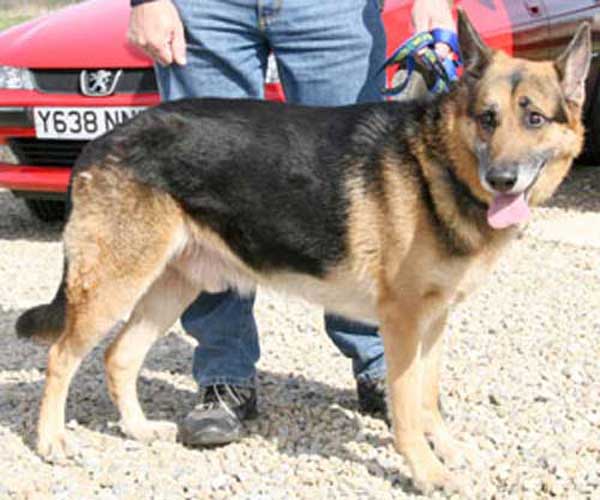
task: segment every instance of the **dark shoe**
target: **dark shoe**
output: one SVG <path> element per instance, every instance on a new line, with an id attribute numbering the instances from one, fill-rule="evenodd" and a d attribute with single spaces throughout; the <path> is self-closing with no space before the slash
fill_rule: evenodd
<path id="1" fill-rule="evenodd" d="M 242 421 L 257 417 L 257 400 L 255 388 L 246 388 L 223 384 L 206 387 L 202 403 L 198 404 L 185 418 L 180 428 L 180 441 L 187 446 L 206 446 L 226 444 L 240 439 L 243 426 Z"/>
<path id="2" fill-rule="evenodd" d="M 389 424 L 388 418 L 386 396 L 386 383 L 385 379 L 379 379 L 375 380 L 363 380 L 357 382 L 358 406 L 361 413 L 375 417 L 382 418 Z"/>

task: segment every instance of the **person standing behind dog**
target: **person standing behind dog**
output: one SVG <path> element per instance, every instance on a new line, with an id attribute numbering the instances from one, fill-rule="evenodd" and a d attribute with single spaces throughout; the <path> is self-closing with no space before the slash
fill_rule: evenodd
<path id="1" fill-rule="evenodd" d="M 274 53 L 287 102 L 315 106 L 333 106 L 382 100 L 381 90 L 385 83 L 383 73 L 378 72 L 385 59 L 385 35 L 381 18 L 382 0 L 339 0 L 335 2 L 316 0 L 159 0 L 131 0 L 132 8 L 128 39 L 158 63 L 155 68 L 162 101 L 189 97 L 264 98 L 264 79 L 269 52 Z M 255 366 L 260 353 L 256 324 L 253 315 L 254 297 L 241 297 L 232 291 L 215 294 L 202 293 L 183 314 L 181 321 L 185 330 L 199 341 L 193 357 L 193 375 L 204 394 L 202 399 L 183 421 L 181 431 L 182 442 L 191 446 L 223 444 L 239 439 L 243 421 L 256 415 Z M 384 382 L 385 368 L 382 343 L 375 328 L 326 313 L 325 320 L 326 332 L 341 352 L 351 359 L 358 392 L 359 408 L 366 413 L 385 414 Z M 433 19 L 445 9 L 451 18 L 447 0 L 416 0 L 412 16 L 420 23 Z"/>

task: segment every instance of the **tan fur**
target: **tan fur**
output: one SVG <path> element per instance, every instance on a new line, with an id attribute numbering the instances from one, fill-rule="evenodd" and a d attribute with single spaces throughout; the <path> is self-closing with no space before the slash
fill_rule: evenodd
<path id="1" fill-rule="evenodd" d="M 501 52 L 495 52 L 492 63 L 479 84 L 482 89 L 473 107 L 476 112 L 484 109 L 485 105 L 492 102 L 498 104 L 504 112 L 501 126 L 494 133 L 492 148 L 494 157 L 499 160 L 522 158 L 530 151 L 544 144 L 554 148 L 557 152 L 552 163 L 546 166 L 543 178 L 538 181 L 531 195 L 531 203 L 535 205 L 541 203 L 550 197 L 564 178 L 571 165 L 573 151 L 580 151 L 583 145 L 584 131 L 580 118 L 581 110 L 568 103 L 564 103 L 568 110 L 568 126 L 553 124 L 538 133 L 525 133 L 520 122 L 518 100 L 522 96 L 528 96 L 545 116 L 552 116 L 561 92 L 555 69 L 552 62 L 536 62 L 512 58 Z M 490 195 L 481 186 L 477 177 L 477 169 L 473 167 L 472 144 L 478 139 L 485 139 L 484 134 L 476 128 L 471 120 L 466 120 L 469 102 L 465 100 L 449 103 L 448 114 L 455 119 L 447 121 L 447 133 L 452 136 L 451 156 L 458 167 L 457 175 L 484 201 L 490 201 Z M 511 96 L 510 87 L 510 75 L 516 71 L 522 71 L 526 77 L 520 85 L 516 94 Z"/>
<path id="2" fill-rule="evenodd" d="M 455 196 L 444 177 L 444 169 L 428 155 L 430 137 L 414 137 L 409 147 L 436 201 L 438 213 L 464 241 L 468 251 L 454 255 L 444 246 L 417 180 L 398 167 L 406 160 L 387 150 L 383 156 L 383 197 L 365 190 L 359 175 L 351 175 L 345 187 L 349 198 L 347 258 L 321 279 L 292 273 L 261 273 L 245 265 L 218 234 L 191 219 L 170 195 L 138 183 L 123 170 L 104 165 L 76 177 L 73 186 L 74 209 L 65 232 L 65 247 L 69 263 L 67 278 L 67 323 L 63 333 L 50 350 L 46 385 L 40 417 L 38 451 L 51 460 L 63 460 L 67 452 L 64 433 L 64 408 L 69 382 L 82 359 L 102 336 L 118 327 L 120 332 L 105 355 L 109 393 L 120 410 L 124 433 L 146 440 L 173 434 L 174 428 L 168 423 L 147 421 L 137 399 L 135 379 L 151 343 L 170 326 L 200 291 L 220 291 L 234 285 L 246 293 L 258 284 L 296 293 L 321 303 L 329 310 L 379 323 L 387 361 L 390 404 L 396 447 L 406 458 L 418 485 L 451 487 L 454 479 L 435 454 L 450 462 L 457 458 L 457 448 L 444 424 L 438 408 L 440 357 L 444 326 L 452 305 L 462 300 L 479 285 L 515 233 L 513 229 L 494 231 L 461 215 Z M 532 63 L 497 54 L 480 83 L 475 112 L 493 101 L 502 111 L 503 120 L 490 145 L 494 158 L 519 158 L 541 143 L 557 151 L 532 188 L 531 202 L 543 201 L 556 189 L 581 147 L 583 134 L 579 108 L 566 104 L 568 123 L 551 125 L 539 133 L 515 133 L 520 126 L 518 98 L 527 94 L 547 115 L 553 114 L 560 88 L 552 63 Z M 473 145 L 487 138 L 468 113 L 467 91 L 445 102 L 443 136 L 458 178 L 484 203 L 491 197 L 481 184 Z M 508 77 L 518 69 L 523 71 L 523 82 L 514 95 Z M 426 435 L 434 441 L 436 454 L 430 449 Z"/>

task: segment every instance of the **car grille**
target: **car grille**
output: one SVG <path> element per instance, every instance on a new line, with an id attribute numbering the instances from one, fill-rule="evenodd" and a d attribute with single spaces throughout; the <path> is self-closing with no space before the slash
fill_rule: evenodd
<path id="1" fill-rule="evenodd" d="M 81 70 L 32 70 L 34 77 L 37 89 L 42 92 L 51 93 L 81 93 L 80 82 Z M 114 93 L 150 93 L 159 91 L 153 69 L 124 69 L 117 83 Z"/>
<path id="2" fill-rule="evenodd" d="M 48 140 L 43 140 L 31 138 L 15 138 L 9 140 L 9 145 L 16 156 L 22 164 L 37 166 L 46 166 L 69 167 L 73 165 L 87 141 L 56 140 L 52 139 Z"/>

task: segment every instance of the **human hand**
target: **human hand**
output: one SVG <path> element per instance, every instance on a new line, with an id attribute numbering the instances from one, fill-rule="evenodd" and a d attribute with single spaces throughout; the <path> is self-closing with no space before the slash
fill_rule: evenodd
<path id="1" fill-rule="evenodd" d="M 436 28 L 442 28 L 455 31 L 454 21 L 452 17 L 451 6 L 452 0 L 414 0 L 411 16 L 414 32 L 430 31 Z M 439 41 L 435 46 L 434 50 L 442 60 L 449 56 L 453 52 L 447 44 Z"/>
<path id="2" fill-rule="evenodd" d="M 434 47 L 434 49 L 436 53 L 441 60 L 443 60 L 447 57 L 448 57 L 452 54 L 452 50 L 449 45 L 443 42 L 437 42 Z"/>
<path id="3" fill-rule="evenodd" d="M 436 42 L 434 48 L 434 50 L 438 57 L 442 61 L 451 56 L 453 52 L 450 46 L 443 42 Z M 422 60 L 424 54 L 427 49 L 427 46 L 418 51 L 416 55 L 419 60 Z"/>
<path id="4" fill-rule="evenodd" d="M 150 2 L 144 3 L 132 8 L 129 23 L 128 40 L 154 60 L 163 65 L 168 65 L 174 63 L 181 65 L 186 65 L 186 49 L 183 25 L 176 8 L 170 0 L 157 0 Z"/>

